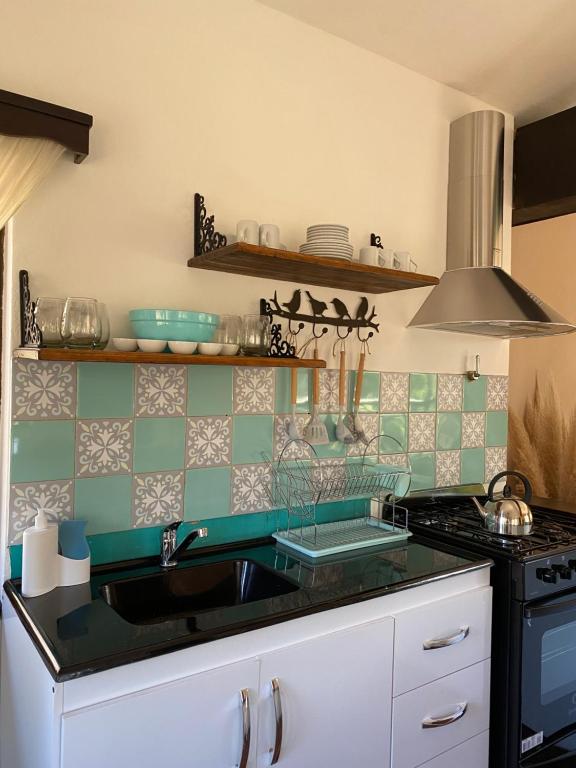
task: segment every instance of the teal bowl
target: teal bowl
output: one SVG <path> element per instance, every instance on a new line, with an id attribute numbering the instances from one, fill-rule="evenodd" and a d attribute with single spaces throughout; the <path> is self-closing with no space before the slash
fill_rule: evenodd
<path id="1" fill-rule="evenodd" d="M 179 310 L 157 309 L 134 309 L 129 312 L 129 318 L 136 338 L 176 341 L 185 341 L 208 342 L 212 341 L 219 323 L 219 316 L 215 314 Z"/>

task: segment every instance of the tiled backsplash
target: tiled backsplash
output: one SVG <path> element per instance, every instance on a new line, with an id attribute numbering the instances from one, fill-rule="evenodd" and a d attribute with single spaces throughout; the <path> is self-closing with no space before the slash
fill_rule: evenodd
<path id="1" fill-rule="evenodd" d="M 10 542 L 18 542 L 39 506 L 53 510 L 54 519 L 86 518 L 90 534 L 161 525 L 177 518 L 196 520 L 263 511 L 268 508 L 263 486 L 267 475 L 263 455 L 277 457 L 286 443 L 284 424 L 290 409 L 290 370 L 268 368 L 92 363 L 14 361 L 10 529 Z M 369 443 L 368 453 L 387 463 L 405 462 L 408 452 L 413 473 L 412 489 L 481 482 L 505 467 L 507 432 L 507 376 L 488 376 L 471 383 L 462 375 L 366 372 L 360 409 L 365 432 L 369 438 L 385 433 L 397 439 L 397 449 L 387 441 Z M 320 371 L 321 410 L 330 435 L 334 437 L 338 406 L 338 371 Z M 346 446 L 334 441 L 317 449 L 322 461 L 356 460 L 364 452 L 364 445 Z M 302 428 L 308 419 L 311 372 L 298 371 L 298 423 Z M 348 401 L 350 405 L 354 373 L 348 375 Z"/>

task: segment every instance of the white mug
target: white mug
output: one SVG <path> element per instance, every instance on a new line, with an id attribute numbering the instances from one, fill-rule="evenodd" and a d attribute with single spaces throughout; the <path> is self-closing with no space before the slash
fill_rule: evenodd
<path id="1" fill-rule="evenodd" d="M 379 254 L 381 251 L 381 249 L 375 246 L 368 246 L 360 249 L 359 259 L 360 263 L 371 266 L 379 266 Z"/>
<path id="2" fill-rule="evenodd" d="M 237 225 L 237 241 L 256 245 L 259 244 L 259 227 L 258 222 L 251 220 L 240 220 Z"/>
<path id="3" fill-rule="evenodd" d="M 396 251 L 395 256 L 397 260 L 399 265 L 397 268 L 403 271 L 415 272 L 417 268 L 416 262 L 412 260 L 410 252 L 404 251 Z"/>
<path id="4" fill-rule="evenodd" d="M 383 248 L 379 250 L 379 266 L 390 269 L 398 269 L 399 265 L 394 252 L 392 249 L 387 249 Z"/>
<path id="5" fill-rule="evenodd" d="M 259 241 L 260 245 L 271 248 L 278 248 L 280 244 L 279 238 L 280 236 L 279 226 L 272 224 L 261 224 L 259 230 Z"/>

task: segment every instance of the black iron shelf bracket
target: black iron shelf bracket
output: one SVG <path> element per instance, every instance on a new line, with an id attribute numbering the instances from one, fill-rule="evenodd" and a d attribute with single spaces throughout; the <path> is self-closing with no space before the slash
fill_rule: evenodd
<path id="1" fill-rule="evenodd" d="M 227 245 L 227 237 L 215 230 L 214 224 L 215 214 L 208 216 L 204 196 L 195 192 L 194 199 L 194 256 L 199 256 Z"/>
<path id="2" fill-rule="evenodd" d="M 381 240 L 381 236 L 374 233 L 371 233 L 370 238 L 370 245 L 378 248 L 383 249 L 382 241 Z"/>
<path id="3" fill-rule="evenodd" d="M 40 347 L 42 344 L 42 335 L 35 318 L 35 303 L 31 298 L 29 283 L 29 274 L 27 270 L 19 270 L 20 328 L 20 347 Z"/>

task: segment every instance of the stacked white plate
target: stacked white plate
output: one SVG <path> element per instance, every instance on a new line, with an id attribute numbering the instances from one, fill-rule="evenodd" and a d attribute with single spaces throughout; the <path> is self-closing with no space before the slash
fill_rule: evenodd
<path id="1" fill-rule="evenodd" d="M 307 232 L 307 242 L 301 245 L 299 249 L 301 253 L 315 256 L 348 260 L 352 260 L 353 254 L 353 247 L 349 242 L 349 228 L 343 225 L 331 224 L 320 224 L 308 227 Z"/>

